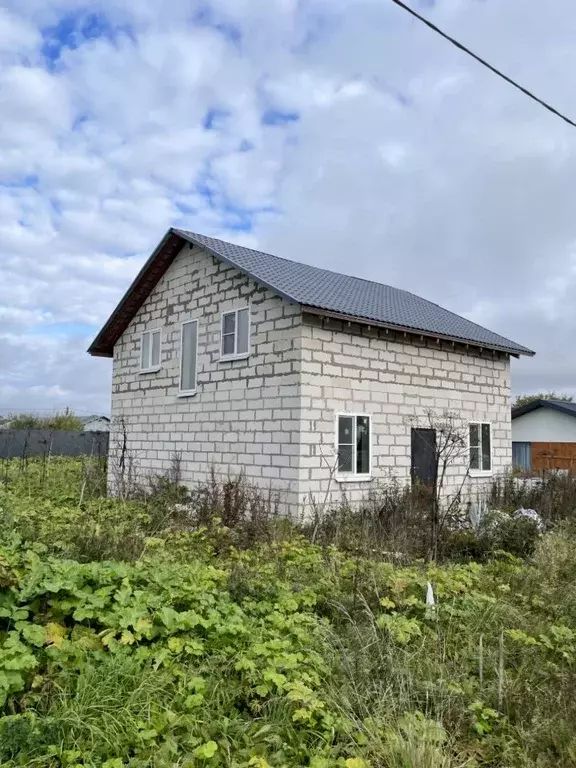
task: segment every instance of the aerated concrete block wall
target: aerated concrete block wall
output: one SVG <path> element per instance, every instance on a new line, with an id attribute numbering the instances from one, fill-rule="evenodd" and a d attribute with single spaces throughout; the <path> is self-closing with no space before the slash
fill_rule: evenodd
<path id="1" fill-rule="evenodd" d="M 316 503 L 337 502 L 345 496 L 351 502 L 359 501 L 378 481 L 394 476 L 409 482 L 411 462 L 411 427 L 429 427 L 430 414 L 440 423 L 446 411 L 458 413 L 455 425 L 468 439 L 468 422 L 490 422 L 492 426 L 493 475 L 511 466 L 510 367 L 508 355 L 473 349 L 404 334 L 306 314 L 302 326 L 302 373 L 301 377 L 302 409 L 300 479 L 300 504 L 309 504 L 311 495 Z M 339 482 L 334 479 L 335 454 L 335 415 L 340 412 L 363 413 L 372 415 L 372 481 Z M 467 476 L 468 451 L 450 466 L 445 485 L 447 494 L 460 490 L 470 496 L 487 484 L 489 478 Z"/>
<path id="2" fill-rule="evenodd" d="M 212 466 L 221 475 L 242 473 L 258 484 L 281 492 L 285 504 L 294 503 L 298 476 L 300 415 L 300 367 L 301 315 L 299 307 L 288 303 L 200 249 L 186 245 L 151 294 L 114 349 L 112 411 L 114 428 L 111 438 L 112 453 L 118 450 L 119 423 L 122 418 L 127 424 L 128 451 L 135 459 L 140 476 L 169 470 L 175 450 L 182 454 L 183 481 L 191 485 L 208 477 Z M 248 359 L 220 362 L 221 312 L 248 305 L 251 313 L 251 353 Z M 181 322 L 198 318 L 198 357 L 197 394 L 179 398 L 180 344 Z M 162 329 L 161 370 L 155 373 L 139 373 L 140 338 L 143 330 Z"/>
<path id="3" fill-rule="evenodd" d="M 466 430 L 469 421 L 488 421 L 492 424 L 493 474 L 511 466 L 510 385 L 509 359 L 506 355 L 390 332 L 308 314 L 198 248 L 185 245 L 114 348 L 111 449 L 111 486 L 121 438 L 120 424 L 125 423 L 127 452 L 141 477 L 169 471 L 175 451 L 181 455 L 182 480 L 190 485 L 208 478 L 212 467 L 221 475 L 244 473 L 250 481 L 281 494 L 284 510 L 295 514 L 310 511 L 311 504 L 331 504 L 344 498 L 357 503 L 375 485 L 393 475 L 409 483 L 412 426 L 427 427 L 428 412 L 457 411 Z M 334 478 L 336 417 L 339 412 L 365 413 L 372 416 L 372 479 L 368 482 L 339 482 Z M 249 305 L 251 316 L 251 354 L 246 360 L 220 361 L 221 312 Z M 180 345 L 181 322 L 198 318 L 198 366 L 196 395 L 179 397 Z M 139 373 L 141 332 L 158 328 L 162 330 L 161 370 L 154 373 Z M 450 469 L 446 486 L 457 491 L 467 470 L 464 461 Z M 467 493 L 486 483 L 486 478 L 466 478 Z"/>

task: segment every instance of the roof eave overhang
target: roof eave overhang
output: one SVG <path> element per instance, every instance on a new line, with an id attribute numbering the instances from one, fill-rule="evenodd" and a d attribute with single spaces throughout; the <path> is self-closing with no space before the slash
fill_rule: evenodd
<path id="1" fill-rule="evenodd" d="M 164 274 L 186 241 L 186 240 L 171 228 L 160 242 L 144 265 L 113 312 L 88 349 L 89 355 L 112 358 L 114 346 L 146 299 Z"/>
<path id="2" fill-rule="evenodd" d="M 197 246 L 229 266 L 240 269 L 233 261 L 218 253 L 186 232 L 171 227 L 146 262 L 109 318 L 88 349 L 88 353 L 93 356 L 112 358 L 114 346 L 126 329 L 144 302 L 185 244 Z M 253 274 L 247 270 L 241 270 L 247 275 L 263 286 L 268 288 L 288 302 L 298 304 L 296 300 Z"/>
<path id="3" fill-rule="evenodd" d="M 88 353 L 93 356 L 112 358 L 115 344 L 125 331 L 136 314 L 186 243 L 200 247 L 223 262 L 238 268 L 236 264 L 199 242 L 188 233 L 171 227 L 146 262 L 88 349 Z M 517 357 L 521 355 L 532 356 L 536 353 L 524 348 L 516 348 L 486 344 L 423 330 L 341 313 L 309 305 L 300 305 L 303 311 L 318 315 L 369 326 L 378 327 L 416 337 L 423 337 L 446 341 L 464 346 L 504 353 Z M 295 298 L 283 293 L 246 270 L 242 270 L 260 284 L 270 289 L 287 301 L 296 304 L 300 304 Z"/>
<path id="4" fill-rule="evenodd" d="M 409 327 L 346 314 L 308 305 L 302 305 L 302 311 L 320 316 L 341 320 L 350 323 L 355 323 L 371 327 L 376 327 L 404 334 L 406 336 L 420 337 L 433 339 L 439 342 L 444 341 L 451 342 L 454 346 L 458 344 L 464 347 L 504 353 L 517 358 L 521 355 L 531 356 L 535 355 L 534 351 L 488 344 L 452 336 Z"/>
<path id="5" fill-rule="evenodd" d="M 572 417 L 576 417 L 576 411 L 567 408 L 563 408 L 561 404 L 551 401 L 541 400 L 537 400 L 522 406 L 512 409 L 511 419 L 514 419 L 542 408 L 546 408 L 551 409 Z"/>

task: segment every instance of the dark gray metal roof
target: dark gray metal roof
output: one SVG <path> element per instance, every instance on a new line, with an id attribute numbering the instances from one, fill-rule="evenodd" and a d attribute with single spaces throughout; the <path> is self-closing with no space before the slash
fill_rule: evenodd
<path id="1" fill-rule="evenodd" d="M 513 409 L 512 412 L 512 419 L 516 418 L 540 408 L 548 408 L 554 410 L 576 417 L 576 403 L 571 402 L 547 400 L 539 399 Z"/>
<path id="2" fill-rule="evenodd" d="M 168 230 L 90 346 L 89 354 L 112 358 L 114 346 L 158 282 L 166 272 L 186 242 L 199 246 L 220 260 L 240 270 L 288 301 L 298 304 L 305 310 L 402 331 L 446 339 L 515 355 L 534 355 L 532 351 L 414 294 L 385 285 L 296 262 L 206 236 L 172 228 Z"/>
<path id="3" fill-rule="evenodd" d="M 255 250 L 184 230 L 173 231 L 190 242 L 204 248 L 218 258 L 234 266 L 288 300 L 301 305 L 339 314 L 351 318 L 444 337 L 515 354 L 534 355 L 531 350 L 443 308 L 436 304 L 404 290 L 285 259 Z"/>

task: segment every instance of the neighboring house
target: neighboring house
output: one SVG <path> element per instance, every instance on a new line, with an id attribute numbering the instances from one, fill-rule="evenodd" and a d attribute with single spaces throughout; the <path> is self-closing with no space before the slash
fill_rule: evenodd
<path id="1" fill-rule="evenodd" d="M 516 468 L 527 471 L 540 471 L 548 469 L 563 469 L 576 471 L 576 403 L 546 400 L 537 400 L 512 410 L 513 463 Z"/>
<path id="2" fill-rule="evenodd" d="M 94 415 L 82 419 L 83 423 L 83 431 L 86 432 L 92 431 L 103 432 L 108 432 L 110 429 L 110 417 Z"/>
<path id="3" fill-rule="evenodd" d="M 180 452 L 183 477 L 187 484 L 206 479 L 212 465 L 221 473 L 244 472 L 249 479 L 280 491 L 292 510 L 309 503 L 362 498 L 375 482 L 390 477 L 429 479 L 433 433 L 426 429 L 428 411 L 456 410 L 471 441 L 469 459 L 448 472 L 452 483 L 465 476 L 469 465 L 472 484 L 511 466 L 510 356 L 532 355 L 532 351 L 406 291 L 295 262 L 197 234 L 171 229 L 164 237 L 90 347 L 91 355 L 113 357 L 112 414 L 115 424 L 125 424 L 126 447 L 143 471 L 167 471 L 175 452 Z"/>

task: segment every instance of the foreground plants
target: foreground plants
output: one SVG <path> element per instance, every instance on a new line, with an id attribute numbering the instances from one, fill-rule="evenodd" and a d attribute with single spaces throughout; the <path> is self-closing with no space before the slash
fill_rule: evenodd
<path id="1" fill-rule="evenodd" d="M 52 487 L 21 478 L 0 494 L 0 766 L 199 766 L 347 768 L 455 768 L 459 766 L 576 766 L 576 702 L 576 538 L 568 528 L 545 535 L 531 560 L 520 560 L 502 552 L 485 563 L 429 565 L 419 561 L 400 567 L 328 546 L 313 545 L 285 526 L 280 537 L 239 550 L 229 532 L 212 521 L 192 532 L 161 502 L 119 502 L 90 497 L 74 502 L 75 490 L 55 481 Z M 433 585 L 436 604 L 425 605 L 427 582 Z M 123 549 L 123 536 L 136 538 Z"/>

